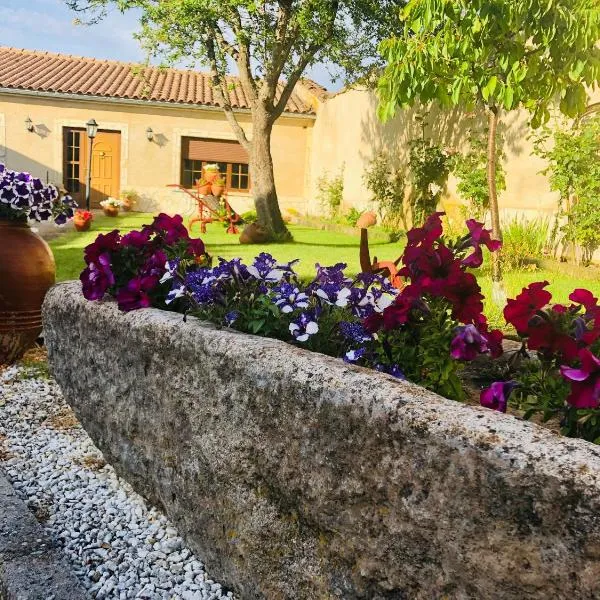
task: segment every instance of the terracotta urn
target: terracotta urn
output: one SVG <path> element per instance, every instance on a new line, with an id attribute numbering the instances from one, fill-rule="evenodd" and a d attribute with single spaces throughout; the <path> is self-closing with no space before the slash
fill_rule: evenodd
<path id="1" fill-rule="evenodd" d="M 51 250 L 45 241 L 30 229 L 26 221 L 0 220 L 0 365 L 10 364 L 22 357 L 26 350 L 34 344 L 42 329 L 41 306 L 46 293 L 55 281 L 55 263 Z"/>
<path id="2" fill-rule="evenodd" d="M 107 207 L 103 207 L 103 211 L 106 216 L 111 217 L 117 217 L 119 213 L 119 207 L 117 206 L 105 206 Z"/>

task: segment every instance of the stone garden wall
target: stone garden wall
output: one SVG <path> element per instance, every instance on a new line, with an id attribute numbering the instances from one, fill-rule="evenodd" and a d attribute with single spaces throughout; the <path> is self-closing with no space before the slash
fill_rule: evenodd
<path id="1" fill-rule="evenodd" d="M 82 299 L 79 282 L 56 285 L 48 294 L 44 309 L 46 342 L 54 375 L 87 431 L 115 468 L 142 494 L 164 507 L 215 576 L 230 584 L 242 598 L 297 599 L 519 599 L 600 598 L 600 449 L 584 441 L 563 439 L 542 428 L 507 416 L 449 401 L 416 386 L 276 341 L 221 330 L 180 315 L 153 309 L 120 314 L 113 302 L 92 303 Z"/>

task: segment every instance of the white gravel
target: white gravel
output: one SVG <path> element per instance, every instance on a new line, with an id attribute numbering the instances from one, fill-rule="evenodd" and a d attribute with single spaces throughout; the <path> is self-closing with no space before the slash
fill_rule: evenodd
<path id="1" fill-rule="evenodd" d="M 52 536 L 59 541 L 72 565 L 74 571 L 88 590 L 91 598 L 104 599 L 209 600 L 234 597 L 231 592 L 225 592 L 219 584 L 211 581 L 200 559 L 187 548 L 175 529 L 161 512 L 151 507 L 125 482 L 119 479 L 110 465 L 103 466 L 102 456 L 83 429 L 79 426 L 54 381 L 22 367 L 11 367 L 0 373 L 0 469 Z"/>

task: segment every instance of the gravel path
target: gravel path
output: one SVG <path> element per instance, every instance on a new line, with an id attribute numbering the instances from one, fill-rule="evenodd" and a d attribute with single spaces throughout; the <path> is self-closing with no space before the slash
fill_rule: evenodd
<path id="1" fill-rule="evenodd" d="M 11 367 L 0 372 L 0 469 L 54 539 L 58 540 L 91 598 L 104 599 L 209 600 L 234 597 L 218 584 L 210 580 L 201 561 L 186 547 L 176 530 L 162 513 L 151 507 L 123 480 L 119 480 L 111 466 L 105 464 L 101 454 L 81 427 L 63 399 L 57 384 L 38 368 Z"/>

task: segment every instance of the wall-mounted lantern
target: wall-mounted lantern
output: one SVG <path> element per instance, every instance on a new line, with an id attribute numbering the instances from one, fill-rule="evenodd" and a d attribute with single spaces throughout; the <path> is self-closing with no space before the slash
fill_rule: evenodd
<path id="1" fill-rule="evenodd" d="M 152 141 L 154 138 L 154 134 L 153 130 L 149 125 L 146 130 L 146 136 L 148 140 L 148 141 Z"/>
<path id="2" fill-rule="evenodd" d="M 27 131 L 32 132 L 33 132 L 35 128 L 32 120 L 29 116 L 25 119 L 25 126 Z"/>

